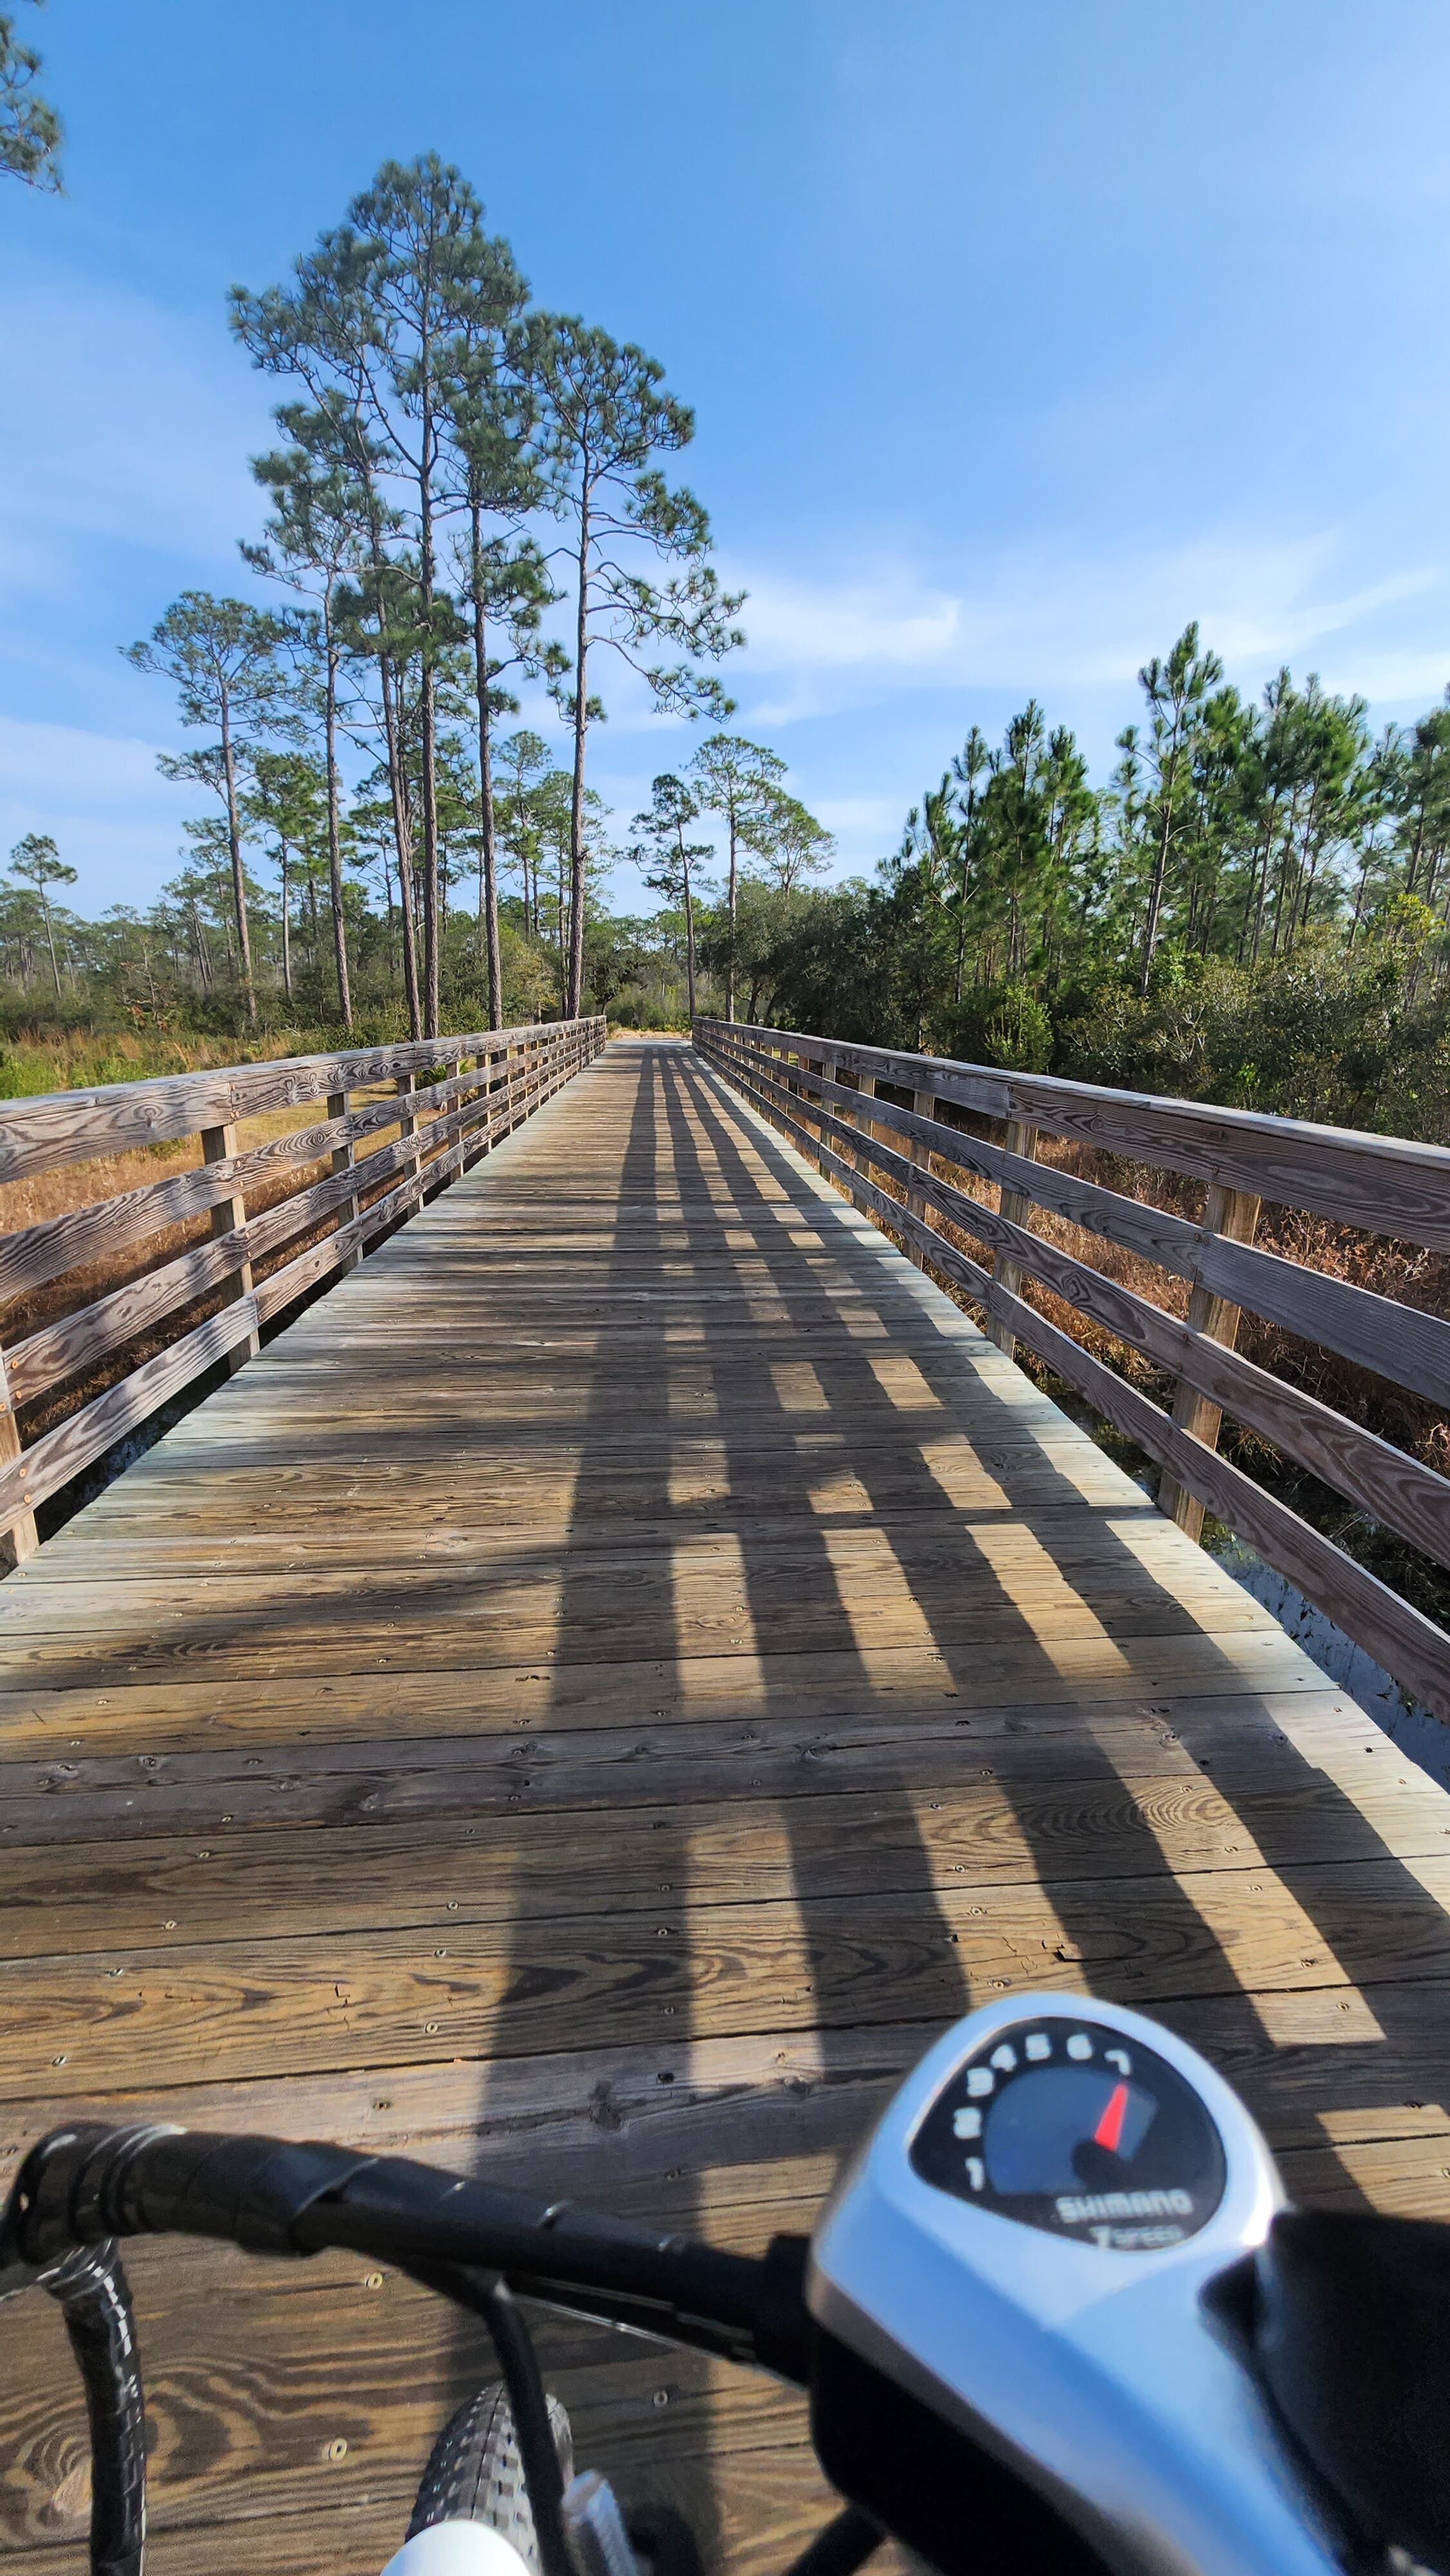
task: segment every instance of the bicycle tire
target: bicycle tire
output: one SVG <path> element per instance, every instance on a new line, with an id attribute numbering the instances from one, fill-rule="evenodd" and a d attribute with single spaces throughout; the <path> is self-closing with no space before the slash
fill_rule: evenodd
<path id="1" fill-rule="evenodd" d="M 409 2540 L 442 2522 L 462 2520 L 482 2523 L 500 2533 L 519 2553 L 534 2576 L 540 2576 L 540 2554 L 513 2416 L 503 2382 L 494 2382 L 461 2405 L 436 2439 L 418 2488 L 407 2536 Z M 568 2416 L 558 2398 L 548 2396 L 549 2420 L 566 2485 L 573 2474 L 573 2446 Z"/>

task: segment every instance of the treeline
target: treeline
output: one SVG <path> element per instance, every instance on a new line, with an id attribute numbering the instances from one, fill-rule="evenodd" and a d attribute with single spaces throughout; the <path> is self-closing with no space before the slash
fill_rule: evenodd
<path id="1" fill-rule="evenodd" d="M 337 814 L 335 883 L 325 769 L 306 749 L 254 748 L 237 799 L 241 890 L 234 885 L 227 820 L 208 816 L 187 825 L 187 860 L 149 907 L 112 906 L 99 920 L 85 920 L 59 900 L 75 877 L 49 838 L 30 834 L 12 854 L 0 898 L 0 963 L 9 1021 L 93 1019 L 238 1034 L 298 1024 L 378 1036 L 410 1034 L 423 1020 L 416 970 L 427 949 L 420 868 L 399 879 L 390 795 L 370 780 Z M 461 760 L 456 740 L 441 734 L 435 784 L 438 885 L 436 968 L 446 1025 L 472 1026 L 562 1014 L 568 997 L 572 782 L 536 733 L 519 728 L 496 743 L 494 873 L 491 914 L 479 864 L 477 775 Z M 586 790 L 584 882 L 589 897 L 609 862 L 599 800 Z"/>
<path id="2" fill-rule="evenodd" d="M 30 834 L 12 852 L 0 894 L 0 1030 L 50 1023 L 152 1029 L 161 1037 L 313 1029 L 335 1044 L 338 1027 L 381 1039 L 412 1025 L 406 959 L 425 954 L 420 871 L 399 877 L 393 799 L 377 771 L 331 812 L 325 765 L 309 748 L 252 744 L 236 788 L 242 900 L 236 902 L 227 814 L 188 824 L 189 861 L 145 912 L 121 905 L 88 922 L 60 900 L 76 877 L 50 837 Z M 733 1009 L 731 920 L 755 930 L 762 904 L 784 905 L 830 861 L 832 838 L 785 785 L 786 763 L 769 748 L 719 730 L 707 736 L 679 774 L 660 774 L 625 843 L 612 839 L 613 820 L 592 790 L 585 789 L 581 1003 L 635 1025 L 686 1026 L 695 1004 Z M 456 733 L 440 729 L 435 776 L 438 873 L 437 966 L 442 1027 L 465 1028 L 561 1015 L 571 1007 L 574 777 L 533 730 L 517 728 L 490 741 L 490 868 L 481 849 L 479 772 Z M 616 858 L 627 853 L 663 906 L 646 917 L 620 918 L 604 909 L 603 888 Z"/>
<path id="3" fill-rule="evenodd" d="M 1142 669 L 1143 712 L 1118 735 L 1118 762 L 1107 784 L 1094 787 L 1078 744 L 1032 701 L 993 747 L 975 726 L 945 773 L 909 815 L 900 845 L 870 883 L 745 906 L 736 958 L 752 1017 L 877 1043 L 1426 1136 L 1450 1136 L 1450 701 L 1408 726 L 1372 735 L 1364 703 L 1279 672 L 1256 706 L 1239 695 L 1191 625 L 1169 654 Z"/>

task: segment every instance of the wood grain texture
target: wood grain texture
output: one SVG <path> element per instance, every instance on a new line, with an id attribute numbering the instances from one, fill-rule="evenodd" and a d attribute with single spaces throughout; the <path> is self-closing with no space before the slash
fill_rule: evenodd
<path id="1" fill-rule="evenodd" d="M 1152 1163 L 1387 1236 L 1450 1249 L 1450 1149 L 1334 1127 L 1030 1075 L 971 1067 L 934 1057 L 855 1046 L 832 1039 L 836 1062 L 910 1091 L 929 1087 L 936 1096 L 1004 1120 L 1018 1120 L 1134 1160 Z M 818 1062 L 821 1037 L 702 1020 L 697 1026 L 712 1043 L 746 1040 Z"/>
<path id="2" fill-rule="evenodd" d="M 999 1185 L 1008 1196 L 1033 1202 L 1281 1326 L 1438 1403 L 1450 1405 L 1450 1321 L 1399 1302 L 1090 1182 L 884 1100 L 873 1108 L 872 1126 L 899 1134 L 940 1159 Z M 854 1091 L 806 1073 L 806 1093 L 846 1115 L 843 1140 L 854 1144 L 862 1132 Z M 766 1047 L 744 1043 L 733 1033 L 719 1045 L 718 1056 L 760 1075 L 779 1071 L 779 1059 Z M 856 1160 L 862 1170 L 882 1157 L 874 1151 Z"/>
<path id="3" fill-rule="evenodd" d="M 505 1137 L 496 1087 L 434 1102 L 429 1168 L 418 1170 L 391 1094 L 376 1156 L 398 1156 L 355 1224 L 387 1239 L 347 1277 L 352 1219 L 261 1276 L 253 1301 L 335 1283 L 0 1587 L 0 2180 L 58 2118 L 163 2119 L 382 2145 L 746 2246 L 809 2223 L 838 2161 L 939 2028 L 977 1999 L 1044 1982 L 1142 2000 L 1241 2085 L 1306 2199 L 1447 2213 L 1444 2059 L 1450 2034 L 1450 1803 L 880 1231 L 685 1048 L 618 1042 Z M 263 2576 L 372 2576 L 405 2525 L 412 2483 L 442 2416 L 489 2368 L 473 2333 L 400 2280 L 336 2260 L 277 2266 L 171 2243 L 136 2260 L 143 2361 L 153 2394 L 156 2567 L 255 2566 Z M 585 2448 L 632 2493 L 677 2497 L 700 2523 L 711 2569 L 778 2570 L 828 2511 L 797 2409 L 766 2383 L 554 2327 L 546 2351 Z M 83 2523 L 83 2417 L 51 2310 L 0 2339 L 0 2542 L 26 2576 L 70 2576 Z M 895 1203 L 849 1166 L 862 1209 Z"/>
<path id="4" fill-rule="evenodd" d="M 158 1211 L 208 1213 L 209 1239 L 26 1337 L 7 1353 L 9 1435 L 0 1448 L 0 1531 L 12 1530 L 11 1554 L 32 1552 L 34 1509 L 143 1424 L 156 1409 L 219 1363 L 231 1372 L 257 1354 L 259 1328 L 332 1273 L 349 1272 L 385 1229 L 402 1221 L 571 1079 L 602 1041 L 598 1022 L 527 1033 L 528 1043 L 509 1054 L 507 1078 L 497 1079 L 498 1048 L 490 1041 L 482 1060 L 409 1097 L 437 1110 L 422 1126 L 412 1108 L 397 1139 L 354 1159 L 356 1135 L 399 1120 L 390 1102 L 353 1117 L 345 1114 L 346 1092 L 328 1092 L 329 1121 L 312 1135 L 335 1138 L 328 1175 L 249 1218 L 243 1182 L 258 1158 L 240 1153 L 231 1123 L 201 1129 L 202 1168 L 156 1185 L 92 1209 L 90 1226 L 64 1218 L 26 1231 L 8 1281 L 55 1276 L 57 1254 L 91 1256 L 144 1234 Z M 15 1434 L 14 1412 L 170 1319 L 177 1338 L 24 1449 Z M 253 1267 L 305 1234 L 332 1223 L 332 1231 L 259 1280 Z M 235 1309 L 233 1330 L 216 1315 L 188 1328 L 186 1314 L 205 1298 Z M 323 1061 L 353 1066 L 351 1059 L 306 1060 L 306 1080 Z"/>
<path id="5" fill-rule="evenodd" d="M 441 1066 L 457 1070 L 463 1057 L 497 1057 L 555 1045 L 570 1026 L 595 1027 L 596 1023 L 538 1023 L 522 1027 L 307 1058 L 272 1059 L 225 1070 L 187 1074 L 33 1097 L 0 1104 L 0 1181 L 9 1182 L 36 1172 L 143 1146 L 172 1141 L 215 1127 L 297 1106 L 337 1091 L 362 1089 L 405 1073 L 428 1073 Z"/>

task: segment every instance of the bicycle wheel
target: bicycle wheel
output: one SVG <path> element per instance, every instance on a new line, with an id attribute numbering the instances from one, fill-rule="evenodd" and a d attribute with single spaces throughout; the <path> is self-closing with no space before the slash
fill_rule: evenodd
<path id="1" fill-rule="evenodd" d="M 437 2438 L 419 2486 L 407 2536 L 411 2540 L 439 2523 L 464 2520 L 485 2524 L 509 2541 L 536 2576 L 541 2562 L 512 2412 L 502 2382 L 490 2384 L 461 2406 Z M 557 2398 L 548 2397 L 549 2420 L 566 2485 L 573 2473 L 573 2443 L 567 2413 Z"/>

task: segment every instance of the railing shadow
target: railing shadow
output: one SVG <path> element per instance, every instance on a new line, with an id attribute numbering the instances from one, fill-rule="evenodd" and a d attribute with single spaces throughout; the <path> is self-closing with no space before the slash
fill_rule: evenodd
<path id="1" fill-rule="evenodd" d="M 1425 2069 L 1437 2022 L 1444 2041 L 1450 2038 L 1450 2013 L 1442 1990 L 1414 1992 L 1414 1979 L 1444 1975 L 1447 1915 L 1410 1869 L 1392 1854 L 1361 1809 L 1321 1771 L 1313 1779 L 1321 1823 L 1331 1811 L 1335 1866 L 1303 1862 L 1293 1851 L 1293 1821 L 1264 1852 L 1265 1870 L 1246 1873 L 1246 1886 L 1270 1872 L 1301 1921 L 1298 1928 L 1318 1946 L 1327 1975 L 1337 1963 L 1354 1993 L 1337 1998 L 1356 2036 L 1310 2051 L 1326 2112 L 1335 2110 L 1335 2069 L 1369 2026 L 1372 2047 L 1384 2050 L 1388 2100 L 1402 2098 L 1404 2067 Z M 1161 1959 L 1205 1962 L 1198 1984 L 1209 2011 L 1175 1998 L 1152 2007 L 1212 2050 L 1273 2129 L 1284 2126 L 1262 2008 L 1240 1981 L 1231 1954 L 1169 1865 L 1150 1818 L 1130 1809 L 1132 1835 L 1150 1898 L 1154 1950 Z M 1038 1809 L 1024 1799 L 1017 1821 L 1063 1929 L 1065 1954 L 1081 1958 L 1084 1981 L 1129 2003 L 1145 1973 L 1127 1941 L 1105 1924 L 1102 1887 L 1063 1876 L 1060 1839 L 1042 1834 Z M 1125 1782 L 1083 1725 L 1062 1748 L 1063 1763 L 1086 1810 L 1103 1797 L 1121 1799 Z M 700 1067 L 692 1079 L 722 1162 L 732 1157 L 742 1187 L 746 1168 L 731 1138 L 734 1108 L 726 1085 Z M 1176 1730 L 1233 1807 L 1233 1788 L 1221 1765 L 1212 1702 Z M 1101 1514 L 1096 1522 L 1100 1556 L 1112 1581 L 1112 1559 L 1131 1588 L 1142 1586 L 1147 1571 Z M 851 1418 L 862 1430 L 860 1471 L 869 1491 L 876 1458 L 869 1434 L 874 1389 L 861 1383 L 858 1354 Z M 950 1668 L 964 1667 L 960 1632 L 941 1624 L 928 1597 L 917 1596 Z M 751 1119 L 751 1148 L 779 1178 L 794 1171 L 793 1160 Z M 1180 1600 L 1148 1579 L 1168 1630 L 1184 1619 Z M 1345 1863 L 1374 1864 L 1378 1902 L 1368 1916 L 1356 1871 Z M 1044 1695 L 1060 1695 L 1061 1676 L 1043 1656 Z M 1294 2089 L 1302 2095 L 1305 2050 L 1297 2048 Z M 1237 1810 L 1246 1847 L 1253 1849 L 1252 1822 Z M 1355 1995 L 1370 1989 L 1370 2011 L 1354 2012 Z M 1359 2189 L 1344 2167 L 1344 2198 Z M 935 1375 L 926 1354 L 917 1353 L 924 1374 Z M 1082 1585 L 1085 1607 L 1094 1607 L 1094 1591 Z M 952 1369 L 949 1358 L 941 1380 L 946 1393 Z M 924 1478 L 921 1508 L 933 1500 Z M 1037 1513 L 1017 1515 L 1030 1528 Z M 839 1354 L 849 1373 L 852 1354 Z"/>

